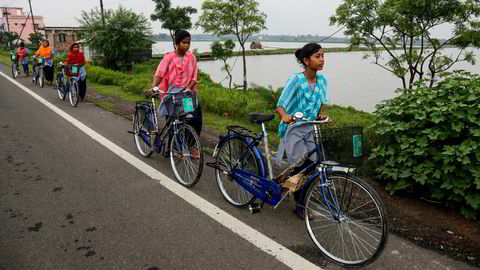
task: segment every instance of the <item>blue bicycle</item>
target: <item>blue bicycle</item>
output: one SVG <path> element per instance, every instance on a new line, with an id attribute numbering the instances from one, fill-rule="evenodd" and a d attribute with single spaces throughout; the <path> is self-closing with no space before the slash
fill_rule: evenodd
<path id="1" fill-rule="evenodd" d="M 199 137 L 194 128 L 186 123 L 186 119 L 192 116 L 196 102 L 196 97 L 189 91 L 183 91 L 179 93 L 170 93 L 155 89 L 155 94 L 152 96 L 151 101 L 143 101 L 137 102 L 133 119 L 133 131 L 131 132 L 134 136 L 134 143 L 138 152 L 144 157 L 150 157 L 153 152 L 162 153 L 165 158 L 169 158 L 171 163 L 171 167 L 178 182 L 182 185 L 188 187 L 194 186 L 200 179 L 203 169 L 203 154 Z M 155 102 L 155 95 L 164 94 L 161 104 L 165 104 L 169 116 L 167 118 L 165 125 L 160 129 L 158 122 L 157 112 Z"/>
<path id="2" fill-rule="evenodd" d="M 307 176 L 305 183 L 299 190 L 300 198 L 297 202 L 303 205 L 303 215 L 308 233 L 314 244 L 325 257 L 337 264 L 348 267 L 357 267 L 366 265 L 374 261 L 382 252 L 386 244 L 388 236 L 387 215 L 379 195 L 365 182 L 352 174 L 354 169 L 347 167 L 340 167 L 338 163 L 327 161 L 324 144 L 327 138 L 322 135 L 321 121 L 309 121 L 303 118 L 303 114 L 298 112 L 295 116 L 296 121 L 286 132 L 298 127 L 310 127 L 316 147 L 303 158 L 292 164 L 276 177 L 273 176 L 272 161 L 265 122 L 272 120 L 276 116 L 269 114 L 249 113 L 250 120 L 262 126 L 262 132 L 258 134 L 250 130 L 237 126 L 228 126 L 228 135 L 222 136 L 214 151 L 215 162 L 206 164 L 215 169 L 216 182 L 221 193 L 228 202 L 236 207 L 249 207 L 252 213 L 259 212 L 265 203 L 277 207 L 287 195 L 281 184 L 291 176 L 300 172 Z M 258 147 L 262 139 L 267 158 L 266 162 Z M 359 135 L 355 135 L 353 143 L 358 143 L 355 147 L 358 153 Z M 314 162 L 309 159 L 314 153 L 317 157 Z M 256 204 L 254 200 L 259 200 L 261 204 Z M 352 144 L 352 136 L 349 143 Z"/>
<path id="3" fill-rule="evenodd" d="M 80 99 L 79 96 L 79 89 L 78 80 L 80 79 L 79 68 L 77 65 L 66 65 L 62 62 L 60 62 L 60 71 L 57 76 L 55 83 L 55 89 L 57 90 L 58 96 L 63 101 L 68 93 L 70 103 L 72 107 L 76 107 L 78 104 Z"/>

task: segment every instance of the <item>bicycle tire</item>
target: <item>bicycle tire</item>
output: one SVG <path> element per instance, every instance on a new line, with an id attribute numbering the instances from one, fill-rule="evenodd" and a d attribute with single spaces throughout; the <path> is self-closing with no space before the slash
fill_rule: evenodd
<path id="1" fill-rule="evenodd" d="M 255 201 L 256 197 L 241 186 L 231 178 L 230 174 L 225 174 L 218 169 L 215 169 L 216 181 L 218 187 L 225 200 L 237 208 L 243 208 L 249 205 Z M 216 158 L 216 168 L 224 167 L 231 169 L 232 166 L 243 153 L 248 145 L 242 138 L 237 137 L 233 137 L 224 141 L 218 147 L 218 152 Z M 260 167 L 259 163 L 260 161 L 255 158 L 255 155 L 252 149 L 248 149 L 248 153 L 244 160 L 246 160 L 239 168 L 249 171 L 258 175 L 260 174 Z M 223 176 L 226 179 L 222 179 Z"/>
<path id="2" fill-rule="evenodd" d="M 58 95 L 61 100 L 65 100 L 66 95 L 66 91 L 64 82 L 63 77 L 59 75 L 56 80 L 56 88 Z"/>
<path id="3" fill-rule="evenodd" d="M 69 92 L 69 97 L 70 103 L 72 107 L 76 107 L 78 105 L 79 101 L 79 96 L 78 83 L 76 80 L 72 80 L 70 83 Z"/>
<path id="4" fill-rule="evenodd" d="M 170 139 L 170 155 L 171 167 L 177 181 L 182 185 L 186 187 L 193 187 L 200 179 L 203 169 L 203 153 L 199 136 L 193 127 L 186 124 L 184 124 L 178 127 L 177 134 L 173 134 Z M 185 175 L 182 175 L 181 170 L 183 166 L 186 170 Z M 195 148 L 197 153 L 193 153 Z"/>
<path id="5" fill-rule="evenodd" d="M 19 70 L 18 70 L 16 62 L 13 62 L 12 65 L 12 75 L 15 80 L 17 78 L 19 74 Z"/>
<path id="6" fill-rule="evenodd" d="M 152 129 L 148 127 L 152 127 L 154 123 L 150 123 L 151 118 L 149 113 L 142 107 L 138 107 L 135 111 L 134 117 L 132 122 L 133 122 L 134 143 L 139 154 L 147 158 L 151 156 L 153 152 L 153 148 L 152 146 L 150 133 Z M 144 114 L 144 118 L 142 122 L 141 112 L 139 112 L 143 110 Z M 148 140 L 147 142 L 144 140 Z"/>
<path id="7" fill-rule="evenodd" d="M 42 89 L 44 86 L 45 81 L 43 67 L 41 67 L 38 75 L 38 80 L 37 80 L 39 83 L 39 85 Z"/>
<path id="8" fill-rule="evenodd" d="M 327 259 L 339 265 L 346 267 L 361 267 L 369 264 L 378 258 L 385 248 L 388 238 L 388 218 L 383 203 L 375 190 L 361 179 L 343 172 L 328 173 L 328 185 L 322 187 L 322 181 L 318 177 L 310 186 L 305 197 L 304 217 L 307 231 L 314 244 Z M 339 242 L 342 246 L 338 252 L 343 254 L 335 254 Z M 353 249 L 350 255 L 347 244 L 351 244 Z M 370 213 L 379 216 L 365 218 Z M 345 181 L 344 185 L 335 183 L 335 181 Z M 360 202 L 352 202 L 353 197 Z M 332 210 L 328 208 L 327 203 L 331 206 Z M 360 237 L 366 235 L 366 239 Z M 318 234 L 313 233 L 320 230 Z M 329 242 L 330 238 L 334 241 Z"/>

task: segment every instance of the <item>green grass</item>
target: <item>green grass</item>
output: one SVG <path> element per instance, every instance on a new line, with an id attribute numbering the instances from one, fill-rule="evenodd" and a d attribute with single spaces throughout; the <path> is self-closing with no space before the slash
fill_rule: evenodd
<path id="1" fill-rule="evenodd" d="M 142 96 L 123 91 L 121 87 L 120 86 L 112 85 L 105 85 L 93 82 L 89 84 L 94 87 L 96 92 L 97 92 L 102 95 L 107 96 L 119 97 L 121 99 L 133 102 L 144 100 L 146 99 Z"/>
<path id="2" fill-rule="evenodd" d="M 10 67 L 12 66 L 12 63 L 10 59 L 10 53 L 11 53 L 10 51 L 6 51 L 0 50 L 0 63 L 4 64 Z"/>

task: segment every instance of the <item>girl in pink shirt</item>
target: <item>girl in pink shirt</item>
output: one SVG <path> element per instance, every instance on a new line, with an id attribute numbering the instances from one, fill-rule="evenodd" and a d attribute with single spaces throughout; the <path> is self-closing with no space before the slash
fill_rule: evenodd
<path id="1" fill-rule="evenodd" d="M 182 91 L 183 89 L 187 89 L 195 93 L 196 91 L 197 73 L 196 56 L 189 50 L 191 43 L 191 37 L 190 33 L 184 30 L 177 30 L 175 33 L 175 38 L 176 50 L 165 54 L 157 68 L 153 78 L 153 82 L 152 87 L 159 87 L 160 90 L 175 93 Z M 193 118 L 187 118 L 187 123 L 191 125 L 197 132 L 200 135 L 202 124 L 202 115 L 200 107 L 197 99 L 197 106 L 193 114 Z M 169 115 L 163 103 L 160 108 L 160 116 Z M 161 95 L 162 99 L 165 95 Z"/>

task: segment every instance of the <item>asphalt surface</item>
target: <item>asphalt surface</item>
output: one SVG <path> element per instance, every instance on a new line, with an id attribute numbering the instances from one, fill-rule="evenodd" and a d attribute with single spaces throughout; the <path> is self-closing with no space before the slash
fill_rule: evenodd
<path id="1" fill-rule="evenodd" d="M 93 139 L 12 83 L 0 75 L 0 269 L 264 269 L 289 269 L 286 265 L 225 227 L 179 197 Z M 306 232 L 304 223 L 293 215 L 294 201 L 290 200 L 276 210 L 267 206 L 258 214 L 252 215 L 246 210 L 236 209 L 224 201 L 216 186 L 212 168 L 205 167 L 200 181 L 191 191 L 268 237 L 323 269 L 340 269 L 336 265 L 325 261 L 313 245 Z M 90 103 L 82 102 L 75 108 L 70 107 L 68 101 L 61 101 L 51 86 L 43 88 L 31 84 L 30 79 L 21 77 L 18 81 L 60 109 L 174 180 L 169 160 L 155 154 L 149 159 L 142 158 L 135 152 L 132 136 L 126 132 L 131 129 L 131 121 L 103 110 Z M 386 249 L 379 259 L 364 269 L 473 269 L 475 268 L 422 248 L 391 234 Z M 0 65 L 0 71 L 11 76 L 7 66 Z"/>

